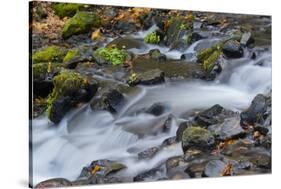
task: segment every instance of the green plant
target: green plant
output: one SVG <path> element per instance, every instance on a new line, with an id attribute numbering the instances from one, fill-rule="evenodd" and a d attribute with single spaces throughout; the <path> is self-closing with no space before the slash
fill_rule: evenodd
<path id="1" fill-rule="evenodd" d="M 148 34 L 147 34 L 144 39 L 145 44 L 146 43 L 157 44 L 160 42 L 160 36 L 155 33 L 157 32 L 152 32 Z"/>
<path id="2" fill-rule="evenodd" d="M 78 49 L 73 49 L 69 50 L 63 60 L 64 64 L 65 63 L 71 60 L 76 57 L 79 57 L 80 54 Z"/>
<path id="3" fill-rule="evenodd" d="M 107 47 L 109 48 L 104 47 L 106 48 L 100 48 L 95 51 L 95 55 L 114 65 L 117 65 L 122 64 L 126 61 L 127 55 L 126 51 L 122 49 L 114 48 L 116 47 L 111 48 Z"/>
<path id="4" fill-rule="evenodd" d="M 212 47 L 203 49 L 197 53 L 197 58 L 199 62 L 203 63 L 203 69 L 208 72 L 211 71 L 215 64 L 218 58 L 220 57 L 221 53 L 221 44 L 218 44 L 214 45 Z"/>

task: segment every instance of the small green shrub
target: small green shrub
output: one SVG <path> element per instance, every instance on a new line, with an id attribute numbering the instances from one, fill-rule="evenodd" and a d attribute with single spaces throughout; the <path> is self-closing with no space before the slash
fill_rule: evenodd
<path id="1" fill-rule="evenodd" d="M 148 34 L 147 34 L 144 39 L 144 42 L 147 43 L 154 44 L 158 44 L 160 41 L 160 36 L 155 33 L 157 32 L 152 32 Z"/>
<path id="2" fill-rule="evenodd" d="M 107 47 L 109 48 L 100 48 L 95 51 L 95 55 L 114 65 L 117 65 L 122 64 L 126 61 L 127 55 L 126 51 L 122 49 L 114 48 L 116 47 L 111 48 Z"/>

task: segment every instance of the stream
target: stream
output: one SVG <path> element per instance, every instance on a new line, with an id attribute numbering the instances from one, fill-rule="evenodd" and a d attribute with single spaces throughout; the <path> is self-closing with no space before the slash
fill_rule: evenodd
<path id="1" fill-rule="evenodd" d="M 113 115 L 107 111 L 93 112 L 88 103 L 68 113 L 59 124 L 55 126 L 50 122 L 45 114 L 37 118 L 32 121 L 33 157 L 33 179 L 35 184 L 47 179 L 62 177 L 71 180 L 76 179 L 79 175 L 83 166 L 87 165 L 94 160 L 103 159 L 108 159 L 117 161 L 126 165 L 128 169 L 122 170 L 119 174 L 123 177 L 132 178 L 140 173 L 156 167 L 169 158 L 183 154 L 182 148 L 180 143 L 163 149 L 152 158 L 144 160 L 138 160 L 137 155 L 140 152 L 148 148 L 159 145 L 166 139 L 176 135 L 177 128 L 179 123 L 186 119 L 181 116 L 185 113 L 205 109 L 217 104 L 231 110 L 240 112 L 248 107 L 255 96 L 260 93 L 267 94 L 271 89 L 271 50 L 260 52 L 255 60 L 249 58 L 249 54 L 245 53 L 243 58 L 236 59 L 224 60 L 224 68 L 221 74 L 217 77 L 215 81 L 210 82 L 198 80 L 186 81 L 168 81 L 163 84 L 154 86 L 140 86 L 137 95 L 127 96 L 127 103 L 117 115 Z M 170 59 L 179 59 L 182 52 L 174 50 L 170 51 L 166 48 L 155 45 L 148 45 L 143 49 L 131 49 L 136 54 L 142 54 L 146 53 L 151 49 L 157 48 Z M 135 114 L 138 110 L 160 102 L 166 104 L 167 108 L 161 116 L 156 116 L 143 113 Z M 154 133 L 158 129 L 156 124 L 162 124 L 172 113 L 172 122 L 170 132 L 160 133 Z M 217 39 L 203 39 L 198 41 L 183 52 L 195 53 L 194 49 L 203 46 L 214 43 Z M 145 35 L 145 32 L 134 35 L 137 39 Z M 159 178 L 165 175 L 165 171 L 161 171 Z"/>

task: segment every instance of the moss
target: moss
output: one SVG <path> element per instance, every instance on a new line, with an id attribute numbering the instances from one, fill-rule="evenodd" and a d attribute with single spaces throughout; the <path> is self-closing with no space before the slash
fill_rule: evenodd
<path id="1" fill-rule="evenodd" d="M 97 56 L 114 65 L 117 65 L 122 64 L 126 61 L 127 55 L 126 51 L 122 49 L 114 48 L 115 47 L 111 48 L 107 47 L 109 48 L 100 48 L 95 51 L 95 56 Z"/>
<path id="2" fill-rule="evenodd" d="M 133 73 L 129 76 L 128 80 L 128 84 L 131 85 L 135 83 L 138 83 L 139 77 L 136 73 Z"/>
<path id="3" fill-rule="evenodd" d="M 46 63 L 37 63 L 39 64 L 34 64 L 32 65 L 33 77 L 35 79 L 44 79 L 46 74 L 48 70 L 48 64 Z"/>
<path id="4" fill-rule="evenodd" d="M 69 50 L 63 60 L 63 63 L 70 62 L 68 61 L 72 60 L 76 58 L 79 58 L 80 56 L 79 50 L 77 49 L 73 49 Z"/>
<path id="5" fill-rule="evenodd" d="M 154 44 L 158 44 L 160 41 L 160 36 L 155 33 L 157 32 L 152 32 L 148 34 L 147 34 L 144 39 L 144 42 L 147 43 Z"/>
<path id="6" fill-rule="evenodd" d="M 63 38 L 66 39 L 72 36 L 73 35 L 75 35 L 89 32 L 93 27 L 99 27 L 101 23 L 100 18 L 95 14 L 91 12 L 87 12 L 81 11 L 82 12 L 77 12 L 74 17 L 70 18 L 65 24 L 63 28 L 62 35 Z"/>
<path id="7" fill-rule="evenodd" d="M 66 53 L 66 49 L 62 47 L 56 46 L 52 45 L 54 46 L 49 46 L 43 49 L 36 52 L 32 55 L 32 59 L 33 63 L 48 62 L 62 62 L 63 59 Z"/>
<path id="8" fill-rule="evenodd" d="M 71 17 L 75 15 L 77 11 L 81 9 L 83 6 L 83 4 L 69 3 L 55 3 L 57 4 L 53 4 L 52 7 L 56 15 L 57 15 L 61 18 L 67 17 Z"/>
<path id="9" fill-rule="evenodd" d="M 86 78 L 83 77 L 79 74 L 74 72 L 68 71 L 64 70 L 66 71 L 63 71 L 58 75 L 53 78 L 53 83 L 54 87 L 52 92 L 49 96 L 47 100 L 48 106 L 47 110 L 49 119 L 52 112 L 52 106 L 55 101 L 61 97 L 67 96 L 72 94 L 73 92 L 78 90 L 86 86 L 88 82 Z"/>
<path id="10" fill-rule="evenodd" d="M 184 130 L 182 137 L 182 140 L 186 142 L 191 141 L 194 143 L 198 142 L 198 143 L 203 140 L 208 141 L 209 138 L 212 138 L 212 134 L 207 130 L 200 127 L 192 126 L 194 127 L 190 127 Z"/>
<path id="11" fill-rule="evenodd" d="M 219 57 L 220 57 L 221 53 L 221 44 L 217 44 L 215 45 L 211 46 L 213 47 L 203 49 L 197 53 L 197 58 L 199 62 L 203 63 L 203 69 L 207 72 L 211 71 Z"/>

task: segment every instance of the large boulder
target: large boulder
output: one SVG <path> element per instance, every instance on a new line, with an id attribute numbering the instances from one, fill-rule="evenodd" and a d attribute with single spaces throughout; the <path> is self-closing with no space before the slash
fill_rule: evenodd
<path id="1" fill-rule="evenodd" d="M 65 114 L 73 107 L 82 102 L 87 102 L 93 97 L 97 90 L 98 86 L 97 82 L 95 80 L 91 80 L 77 73 L 68 71 L 63 71 L 58 75 L 53 78 L 53 82 L 54 86 L 52 93 L 48 96 L 48 116 L 51 121 L 55 123 L 59 123 Z"/>
<path id="2" fill-rule="evenodd" d="M 267 100 L 265 96 L 261 94 L 258 94 L 253 100 L 251 103 L 251 104 L 248 109 L 240 113 L 241 121 L 241 125 L 243 126 L 249 124 L 253 125 L 256 123 L 261 123 L 261 125 L 264 121 L 265 114 L 267 109 Z"/>
<path id="3" fill-rule="evenodd" d="M 225 42 L 222 47 L 222 51 L 224 55 L 228 58 L 241 58 L 243 55 L 243 49 L 238 41 L 232 40 L 228 40 L 230 41 Z"/>
<path id="4" fill-rule="evenodd" d="M 97 27 L 100 26 L 100 19 L 95 13 L 91 12 L 80 11 L 82 12 L 78 12 L 71 18 L 66 22 L 63 28 L 62 35 L 63 38 L 66 39 L 72 36 L 73 35 L 81 34 L 89 32 L 93 27 Z"/>
<path id="5" fill-rule="evenodd" d="M 137 76 L 130 76 L 128 80 L 128 84 L 132 86 L 134 86 L 138 84 L 145 85 L 151 85 L 160 84 L 164 82 L 165 82 L 164 73 L 164 72 L 159 69 L 154 69 L 141 73 L 135 75 Z"/>
<path id="6" fill-rule="evenodd" d="M 197 124 L 203 127 L 207 127 L 211 125 L 221 123 L 223 122 L 225 118 L 231 117 L 235 115 L 236 115 L 236 113 L 232 111 L 224 109 L 223 107 L 217 104 L 208 109 L 198 113 L 194 120 L 195 120 Z"/>
<path id="7" fill-rule="evenodd" d="M 61 18 L 67 17 L 71 17 L 75 15 L 77 11 L 78 11 L 83 8 L 84 5 L 83 4 L 71 3 L 54 3 L 56 4 L 52 4 L 52 7 L 56 15 L 60 17 Z"/>
<path id="8" fill-rule="evenodd" d="M 183 132 L 182 139 L 182 148 L 184 152 L 185 152 L 191 148 L 200 149 L 198 150 L 206 151 L 211 150 L 211 149 L 214 145 L 215 141 L 213 135 L 208 130 L 198 127 L 189 127 Z"/>

